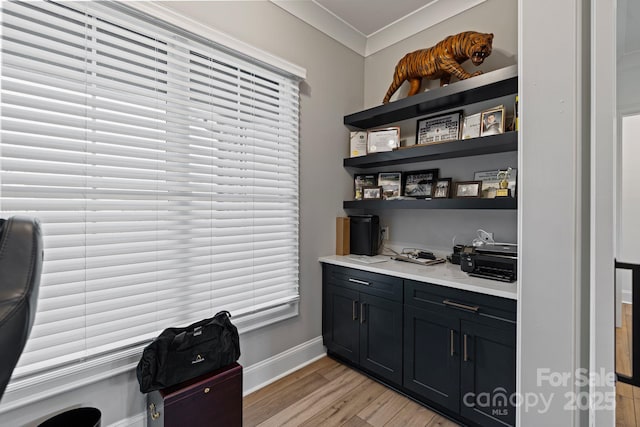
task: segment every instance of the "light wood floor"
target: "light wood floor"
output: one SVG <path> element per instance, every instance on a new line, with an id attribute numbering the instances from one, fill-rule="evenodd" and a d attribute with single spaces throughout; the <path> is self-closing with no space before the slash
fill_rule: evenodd
<path id="1" fill-rule="evenodd" d="M 328 357 L 325 357 L 245 397 L 243 403 L 243 427 L 260 426 L 325 426 L 374 427 L 387 426 L 454 427 L 459 426 L 409 399 Z"/>
<path id="2" fill-rule="evenodd" d="M 622 304 L 622 327 L 616 329 L 616 372 L 629 376 L 631 376 L 631 359 L 632 353 L 630 344 L 632 341 L 632 304 Z"/>
<path id="3" fill-rule="evenodd" d="M 640 427 L 640 388 L 629 385 L 618 381 L 616 384 L 616 426 L 621 427 Z M 622 373 L 627 375 L 631 375 L 631 327 L 632 323 L 631 304 L 622 304 L 623 309 L 622 324 L 622 328 L 616 328 L 616 372 Z"/>

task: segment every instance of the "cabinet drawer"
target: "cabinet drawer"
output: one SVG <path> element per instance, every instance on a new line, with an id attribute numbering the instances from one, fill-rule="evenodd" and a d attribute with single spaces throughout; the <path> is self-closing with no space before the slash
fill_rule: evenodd
<path id="1" fill-rule="evenodd" d="M 337 286 L 341 286 L 392 300 L 401 302 L 403 295 L 403 281 L 401 278 L 344 267 L 328 264 L 324 264 L 324 276 L 327 282 Z"/>
<path id="2" fill-rule="evenodd" d="M 404 303 L 415 307 L 439 311 L 452 310 L 458 312 L 461 317 L 475 318 L 480 317 L 495 318 L 516 322 L 516 301 L 508 299 L 457 289 L 427 283 L 405 280 L 404 285 Z"/>

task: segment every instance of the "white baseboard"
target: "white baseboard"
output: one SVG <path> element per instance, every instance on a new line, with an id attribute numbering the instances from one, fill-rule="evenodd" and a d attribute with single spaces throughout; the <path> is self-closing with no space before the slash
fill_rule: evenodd
<path id="1" fill-rule="evenodd" d="M 628 304 L 632 304 L 632 291 L 623 289 L 622 292 L 622 303 Z"/>
<path id="2" fill-rule="evenodd" d="M 326 350 L 322 343 L 322 337 L 319 336 L 283 352 L 243 369 L 243 395 L 245 396 L 299 369 L 326 355 Z"/>
<path id="3" fill-rule="evenodd" d="M 119 421 L 108 426 L 107 427 L 146 427 L 146 412 Z"/>
<path id="4" fill-rule="evenodd" d="M 293 372 L 321 358 L 326 355 L 326 351 L 322 343 L 322 337 L 320 336 L 292 348 L 253 365 L 243 368 L 243 397 Z M 106 427 L 146 427 L 146 412 L 143 413 L 121 420 Z"/>

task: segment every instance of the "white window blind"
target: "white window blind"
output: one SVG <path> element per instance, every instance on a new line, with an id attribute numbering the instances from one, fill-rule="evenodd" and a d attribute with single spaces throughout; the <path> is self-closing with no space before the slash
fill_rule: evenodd
<path id="1" fill-rule="evenodd" d="M 14 378 L 144 343 L 168 326 L 181 326 L 228 309 L 238 327 L 248 329 L 298 313 L 298 84 L 297 79 L 233 54 L 164 24 L 144 19 L 122 6 L 99 2 L 2 2 L 2 58 L 0 172 L 0 212 L 4 218 L 19 213 L 38 217 L 43 224 L 45 255 L 36 322 Z"/>

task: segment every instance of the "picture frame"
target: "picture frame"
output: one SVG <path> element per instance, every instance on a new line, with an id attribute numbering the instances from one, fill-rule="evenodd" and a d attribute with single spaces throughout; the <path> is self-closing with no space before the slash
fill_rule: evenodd
<path id="1" fill-rule="evenodd" d="M 363 200 L 369 200 L 382 199 L 383 189 L 381 186 L 372 186 L 368 187 L 364 187 L 363 190 Z"/>
<path id="2" fill-rule="evenodd" d="M 367 139 L 368 135 L 366 131 L 351 131 L 350 134 L 350 158 L 365 156 L 367 153 Z"/>
<path id="3" fill-rule="evenodd" d="M 491 109 L 486 111 L 482 112 L 481 121 L 481 131 L 480 136 L 484 136 L 500 134 L 504 133 L 505 116 L 505 110 L 503 106 L 499 106 L 501 107 Z"/>
<path id="4" fill-rule="evenodd" d="M 436 180 L 434 184 L 433 193 L 432 198 L 449 198 L 451 193 L 452 179 L 450 178 L 441 178 Z"/>
<path id="5" fill-rule="evenodd" d="M 416 137 L 416 145 L 429 145 L 458 140 L 460 139 L 460 134 L 462 111 L 457 111 L 451 113 L 417 120 Z"/>
<path id="6" fill-rule="evenodd" d="M 354 200 L 363 200 L 363 188 L 377 186 L 377 175 L 373 173 L 368 174 L 364 173 L 354 174 Z"/>
<path id="7" fill-rule="evenodd" d="M 378 176 L 378 183 L 377 185 L 382 187 L 382 198 L 386 200 L 396 198 L 401 195 L 401 186 L 402 178 L 401 180 L 402 172 L 381 172 Z"/>
<path id="8" fill-rule="evenodd" d="M 479 198 L 481 193 L 482 181 L 464 181 L 460 182 L 455 182 L 455 198 Z"/>
<path id="9" fill-rule="evenodd" d="M 403 192 L 404 196 L 418 198 L 428 198 L 432 197 L 433 183 L 438 177 L 438 169 L 406 172 L 403 175 Z"/>
<path id="10" fill-rule="evenodd" d="M 496 198 L 496 191 L 499 187 L 500 179 L 496 178 L 499 170 L 495 168 L 495 170 L 480 171 L 474 173 L 474 180 L 482 181 L 482 185 L 481 198 Z M 512 198 L 516 196 L 517 184 L 517 169 L 513 168 L 509 171 L 508 187 L 511 191 Z M 506 168 L 500 170 L 504 170 L 506 170 Z"/>
<path id="11" fill-rule="evenodd" d="M 476 114 L 465 116 L 463 122 L 463 128 L 462 135 L 461 139 L 468 139 L 480 137 L 481 127 L 481 117 L 482 113 L 476 113 Z"/>
<path id="12" fill-rule="evenodd" d="M 379 152 L 387 152 L 399 148 L 400 144 L 400 127 L 389 127 L 385 128 L 367 130 L 367 153 L 371 154 Z"/>

